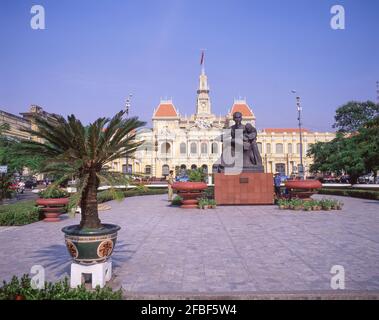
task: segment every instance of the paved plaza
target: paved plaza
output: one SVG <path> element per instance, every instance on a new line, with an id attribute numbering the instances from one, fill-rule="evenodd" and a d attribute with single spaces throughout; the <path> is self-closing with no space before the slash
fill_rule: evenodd
<path id="1" fill-rule="evenodd" d="M 192 293 L 232 293 L 333 291 L 330 285 L 332 275 L 330 271 L 333 265 L 344 266 L 346 277 L 346 291 L 379 291 L 379 201 L 339 197 L 332 197 L 343 201 L 345 205 L 342 211 L 319 212 L 283 211 L 274 206 L 225 206 L 212 210 L 185 210 L 170 206 L 164 195 L 127 198 L 121 202 L 113 201 L 108 203 L 112 209 L 99 213 L 103 222 L 119 224 L 121 228 L 113 257 L 114 275 L 111 285 L 116 288 L 122 286 L 127 293 L 171 293 L 175 294 Z M 29 273 L 33 265 L 45 266 L 47 280 L 55 280 L 69 275 L 70 258 L 67 253 L 61 228 L 65 225 L 79 223 L 79 216 L 71 219 L 67 217 L 59 223 L 40 222 L 21 227 L 0 227 L 0 280 L 8 280 L 15 274 Z"/>

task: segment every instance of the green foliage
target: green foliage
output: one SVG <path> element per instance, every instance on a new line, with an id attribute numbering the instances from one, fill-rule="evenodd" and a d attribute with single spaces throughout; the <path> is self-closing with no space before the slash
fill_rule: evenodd
<path id="1" fill-rule="evenodd" d="M 69 196 L 68 192 L 63 189 L 58 187 L 54 185 L 51 185 L 44 190 L 39 192 L 38 194 L 40 198 L 46 199 L 65 198 Z"/>
<path id="2" fill-rule="evenodd" d="M 180 206 L 183 199 L 183 198 L 178 195 L 176 196 L 175 196 L 171 203 L 173 206 Z"/>
<path id="3" fill-rule="evenodd" d="M 152 189 L 142 190 L 135 188 L 131 189 L 129 189 L 126 191 L 117 190 L 116 192 L 109 190 L 102 191 L 97 194 L 97 197 L 98 203 L 102 203 L 107 202 L 113 200 L 123 199 L 125 197 L 140 196 L 149 195 L 166 194 L 167 192 L 167 188 Z"/>
<path id="4" fill-rule="evenodd" d="M 201 168 L 196 168 L 198 169 L 193 169 L 189 170 L 188 175 L 189 181 L 194 182 L 205 182 L 205 174 L 203 169 Z"/>
<path id="5" fill-rule="evenodd" d="M 198 208 L 202 209 L 207 208 L 216 208 L 216 201 L 213 199 L 204 198 L 200 198 L 199 200 L 198 198 Z"/>
<path id="6" fill-rule="evenodd" d="M 354 132 L 361 128 L 365 126 L 366 123 L 379 116 L 379 105 L 373 102 L 369 101 L 363 102 L 351 101 L 346 104 L 338 108 L 336 111 L 334 128 L 336 128 L 341 132 Z"/>
<path id="7" fill-rule="evenodd" d="M 56 283 L 46 282 L 44 289 L 33 289 L 31 285 L 31 280 L 29 275 L 24 275 L 19 279 L 15 275 L 9 283 L 4 281 L 3 285 L 0 289 L 0 300 L 13 300 L 17 299 L 30 300 L 122 300 L 122 293 L 121 289 L 117 291 L 112 291 L 112 289 L 108 287 L 102 288 L 98 287 L 94 290 L 87 290 L 84 285 L 74 289 L 70 288 L 69 282 L 67 278 Z"/>
<path id="8" fill-rule="evenodd" d="M 40 216 L 38 207 L 35 205 L 35 201 L 23 201 L 17 203 L 5 205 L 0 205 L 0 226 L 16 226 L 28 224 L 39 221 Z"/>
<path id="9" fill-rule="evenodd" d="M 358 177 L 369 172 L 376 172 L 379 168 L 379 106 L 371 102 L 360 103 L 356 102 L 351 102 L 336 111 L 336 120 L 335 127 L 339 128 L 336 138 L 329 142 L 318 142 L 310 147 L 308 154 L 309 157 L 313 157 L 313 163 L 309 169 L 313 172 L 329 173 L 333 172 L 339 174 L 346 173 L 350 175 L 352 183 L 356 183 Z"/>
<path id="10" fill-rule="evenodd" d="M 298 211 L 300 210 L 309 211 L 314 210 L 312 211 L 327 210 L 338 210 L 342 209 L 343 203 L 337 200 L 333 199 L 326 199 L 317 200 L 311 199 L 313 200 L 304 200 L 295 198 L 290 200 L 286 199 L 279 199 L 277 203 L 280 209 L 284 210 L 285 209 L 289 209 Z"/>
<path id="11" fill-rule="evenodd" d="M 374 200 L 379 200 L 379 191 L 369 190 L 365 190 L 345 189 L 334 189 L 324 188 L 318 191 L 319 194 L 330 195 L 346 196 L 351 197 L 367 199 Z"/>
<path id="12" fill-rule="evenodd" d="M 207 189 L 204 190 L 204 197 L 208 198 L 209 199 L 214 199 L 214 186 L 208 186 Z"/>
<path id="13" fill-rule="evenodd" d="M 59 176 L 61 181 L 76 177 L 78 181 L 77 187 L 79 195 L 78 200 L 82 209 L 82 219 L 80 224 L 82 228 L 96 228 L 101 225 L 98 217 L 96 204 L 87 200 L 95 198 L 100 183 L 104 182 L 112 186 L 115 186 L 115 174 L 106 169 L 106 165 L 117 159 L 126 157 L 133 158 L 134 151 L 144 142 L 136 140 L 137 129 L 146 124 L 135 117 L 126 119 L 124 111 L 120 111 L 112 118 L 100 118 L 87 126 L 83 125 L 73 114 L 66 119 L 56 114 L 52 119 L 47 120 L 39 116 L 35 118 L 38 130 L 26 130 L 32 135 L 41 139 L 43 143 L 35 141 L 23 141 L 17 149 L 18 155 L 38 154 L 44 158 L 41 172 Z"/>

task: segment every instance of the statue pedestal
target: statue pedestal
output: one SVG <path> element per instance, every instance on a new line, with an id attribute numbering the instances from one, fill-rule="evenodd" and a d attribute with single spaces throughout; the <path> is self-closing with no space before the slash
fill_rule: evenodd
<path id="1" fill-rule="evenodd" d="M 237 175 L 225 175 L 225 173 L 214 173 L 215 197 L 217 205 L 243 205 L 266 204 L 274 204 L 274 196 L 273 175 L 270 173 L 244 172 Z"/>

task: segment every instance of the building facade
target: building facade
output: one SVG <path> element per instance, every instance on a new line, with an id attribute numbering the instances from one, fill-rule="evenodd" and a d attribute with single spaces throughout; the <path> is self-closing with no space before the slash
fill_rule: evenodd
<path id="1" fill-rule="evenodd" d="M 153 128 L 142 130 L 138 135 L 138 139 L 146 141 L 136 153 L 135 158 L 128 161 L 133 173 L 157 177 L 166 176 L 170 170 L 177 172 L 181 169 L 197 168 L 201 167 L 211 175 L 213 165 L 222 154 L 222 144 L 220 140 L 223 130 L 234 124 L 233 115 L 237 111 L 242 113 L 244 123 L 250 122 L 255 127 L 256 117 L 245 99 L 235 100 L 225 116 L 217 116 L 212 113 L 211 102 L 209 92 L 208 78 L 203 69 L 200 75 L 195 109 L 195 113 L 190 116 L 182 116 L 178 111 L 172 100 L 161 100 L 158 106 L 154 109 L 152 119 Z M 300 162 L 300 147 L 299 128 L 267 128 L 258 132 L 257 142 L 266 172 L 280 172 L 289 176 L 297 173 L 297 169 Z M 335 137 L 335 133 L 321 132 L 313 132 L 303 128 L 303 162 L 305 174 L 309 174 L 309 168 L 313 160 L 305 155 L 311 144 L 319 141 L 326 142 L 331 140 Z M 114 171 L 125 171 L 126 159 L 121 159 L 110 165 Z"/>

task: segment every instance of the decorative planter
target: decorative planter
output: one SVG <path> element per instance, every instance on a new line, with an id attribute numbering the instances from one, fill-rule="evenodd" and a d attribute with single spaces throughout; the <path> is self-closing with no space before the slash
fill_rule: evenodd
<path id="1" fill-rule="evenodd" d="M 289 180 L 285 182 L 285 187 L 290 190 L 290 198 L 294 198 L 305 199 L 305 200 L 310 199 L 311 195 L 315 194 L 318 190 L 322 188 L 322 185 L 320 181 L 316 180 Z"/>
<path id="2" fill-rule="evenodd" d="M 68 251 L 74 261 L 78 263 L 87 265 L 105 262 L 112 254 L 116 243 L 118 230 L 120 230 L 120 226 L 112 224 L 102 224 L 102 228 L 96 229 L 80 229 L 80 225 L 72 225 L 64 227 L 62 230 L 65 234 L 65 240 Z"/>
<path id="3" fill-rule="evenodd" d="M 177 190 L 179 196 L 183 199 L 182 202 L 181 208 L 197 208 L 198 204 L 198 199 L 202 194 L 205 189 L 207 189 L 207 184 L 203 182 L 176 182 L 172 185 L 173 190 Z"/>
<path id="4" fill-rule="evenodd" d="M 60 217 L 59 219 L 60 214 L 65 212 L 66 207 L 69 202 L 69 198 L 52 198 L 46 199 L 42 198 L 38 198 L 36 201 L 36 205 L 41 206 L 41 210 L 42 210 L 45 216 L 45 217 L 43 221 L 48 222 L 53 222 L 60 221 Z"/>

